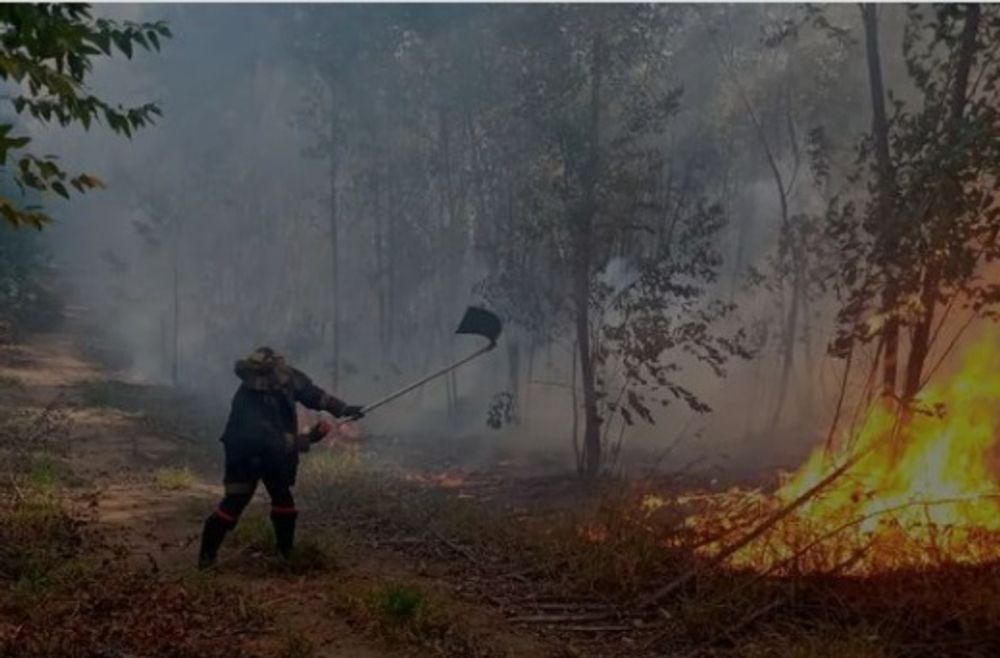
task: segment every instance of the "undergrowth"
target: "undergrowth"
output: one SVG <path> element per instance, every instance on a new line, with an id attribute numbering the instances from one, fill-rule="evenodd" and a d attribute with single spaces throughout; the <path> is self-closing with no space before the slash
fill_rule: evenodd
<path id="1" fill-rule="evenodd" d="M 341 612 L 369 631 L 392 643 L 425 645 L 443 637 L 452 625 L 453 620 L 443 603 L 416 584 L 396 581 L 370 583 L 334 583 L 333 588 L 335 602 Z"/>
<path id="2" fill-rule="evenodd" d="M 346 533 L 357 527 L 389 536 L 418 536 L 445 543 L 450 554 L 485 581 L 517 574 L 536 595 L 613 601 L 618 615 L 633 621 L 641 650 L 629 655 L 670 654 L 698 656 L 757 657 L 840 656 L 866 658 L 957 655 L 986 658 L 1000 655 L 1000 565 L 954 566 L 931 571 L 886 574 L 867 578 L 797 576 L 777 578 L 708 565 L 693 554 L 681 515 L 669 505 L 644 509 L 642 492 L 626 487 L 610 487 L 585 506 L 552 511 L 505 510 L 496 500 L 486 504 L 454 495 L 456 491 L 406 482 L 356 461 L 338 465 L 336 452 L 325 456 L 319 467 L 306 472 L 301 486 L 316 514 L 339 520 Z M 367 616 L 391 628 L 392 611 L 420 607 L 404 593 L 396 592 L 368 599 Z M 667 597 L 648 598 L 662 586 L 691 571 L 699 574 Z"/>
<path id="3" fill-rule="evenodd" d="M 196 481 L 196 477 L 189 467 L 163 467 L 155 471 L 154 476 L 154 482 L 158 487 L 166 490 L 175 491 L 186 490 L 192 488 Z"/>
<path id="4" fill-rule="evenodd" d="M 340 564 L 344 550 L 343 542 L 336 534 L 319 530 L 299 529 L 296 535 L 296 541 L 292 552 L 288 559 L 279 558 L 276 552 L 274 532 L 269 517 L 262 513 L 251 512 L 240 519 L 229 540 L 225 546 L 241 550 L 248 553 L 271 556 L 270 569 L 298 574 L 336 570 Z"/>
<path id="5" fill-rule="evenodd" d="M 165 578 L 134 569 L 123 562 L 123 551 L 105 541 L 74 517 L 57 491 L 27 488 L 16 494 L 3 497 L 4 503 L 0 508 L 0 658 L 36 658 L 100 656 L 172 656 L 188 658 L 234 658 L 245 655 L 240 642 L 218 642 L 217 637 L 237 632 L 251 638 L 265 617 L 254 605 L 232 606 L 234 594 L 227 586 L 199 577 Z"/>

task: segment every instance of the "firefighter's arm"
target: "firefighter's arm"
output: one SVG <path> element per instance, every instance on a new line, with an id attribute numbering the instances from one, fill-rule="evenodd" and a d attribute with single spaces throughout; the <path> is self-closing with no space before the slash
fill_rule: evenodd
<path id="1" fill-rule="evenodd" d="M 311 409 L 326 411 L 336 417 L 361 418 L 363 414 L 360 407 L 347 404 L 343 401 L 327 393 L 312 382 L 305 374 L 292 368 L 292 378 L 295 398 L 298 402 Z"/>
<path id="2" fill-rule="evenodd" d="M 308 432 L 295 436 L 295 447 L 300 452 L 306 452 L 310 449 L 311 445 L 320 441 L 332 430 L 332 425 L 324 421 L 320 421 L 313 426 Z"/>

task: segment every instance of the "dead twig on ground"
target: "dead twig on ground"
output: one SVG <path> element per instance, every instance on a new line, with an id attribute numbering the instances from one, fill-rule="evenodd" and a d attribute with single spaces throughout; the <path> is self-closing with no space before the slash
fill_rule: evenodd
<path id="1" fill-rule="evenodd" d="M 634 630 L 632 626 L 626 625 L 600 625 L 596 626 L 560 626 L 557 630 L 566 632 L 597 633 L 621 632 Z"/>
<path id="2" fill-rule="evenodd" d="M 610 612 L 569 614 L 553 615 L 530 615 L 511 617 L 506 620 L 512 623 L 533 624 L 556 624 L 567 622 L 598 621 L 618 616 L 615 612 Z"/>
<path id="3" fill-rule="evenodd" d="M 743 617 L 735 624 L 724 629 L 721 633 L 729 642 L 735 646 L 738 644 L 733 636 L 747 627 L 756 621 L 769 614 L 786 603 L 786 601 L 785 598 L 773 601 L 761 608 L 753 611 Z M 719 643 L 720 637 L 713 637 L 692 649 L 680 655 L 679 658 L 694 658 L 702 652 Z"/>
<path id="4" fill-rule="evenodd" d="M 706 569 L 720 565 L 737 552 L 765 534 L 778 523 L 814 497 L 848 471 L 866 452 L 860 452 L 832 471 L 819 482 L 791 502 L 774 513 L 741 538 L 718 553 L 708 562 L 694 566 L 643 600 L 642 607 L 648 607 L 656 604 L 695 578 Z"/>
<path id="5" fill-rule="evenodd" d="M 16 481 L 16 478 L 13 473 L 8 473 L 8 479 L 10 484 L 19 502 L 25 502 L 26 498 L 23 492 L 18 485 Z"/>
<path id="6" fill-rule="evenodd" d="M 450 549 L 468 560 L 468 561 L 477 566 L 481 566 L 481 562 L 467 549 L 453 542 L 437 531 L 430 527 L 428 531 L 439 541 Z"/>

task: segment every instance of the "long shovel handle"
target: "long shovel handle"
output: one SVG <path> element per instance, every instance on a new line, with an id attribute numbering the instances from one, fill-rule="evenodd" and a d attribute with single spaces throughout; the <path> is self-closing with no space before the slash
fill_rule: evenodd
<path id="1" fill-rule="evenodd" d="M 362 412 L 367 413 L 390 402 L 423 385 L 449 372 L 483 354 L 494 348 L 496 344 L 489 344 L 469 355 L 423 378 L 400 389 L 378 400 L 363 407 Z"/>
<path id="2" fill-rule="evenodd" d="M 497 344 L 491 343 L 473 353 L 431 374 L 396 391 L 362 408 L 362 412 L 366 414 L 374 410 L 447 373 L 483 354 L 493 349 Z M 341 421 L 341 423 L 348 421 Z"/>

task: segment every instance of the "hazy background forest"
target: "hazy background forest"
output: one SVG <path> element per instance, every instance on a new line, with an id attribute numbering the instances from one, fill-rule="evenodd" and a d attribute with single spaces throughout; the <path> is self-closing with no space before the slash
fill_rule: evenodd
<path id="1" fill-rule="evenodd" d="M 680 464 L 701 453 L 724 466 L 794 462 L 823 436 L 837 403 L 843 360 L 826 356 L 836 331 L 838 251 L 826 233 L 833 203 L 865 194 L 858 148 L 872 124 L 861 12 L 854 6 L 741 5 L 573 6 L 101 6 L 98 13 L 129 20 L 166 20 L 174 34 L 160 54 L 105 61 L 93 71 L 92 88 L 127 104 L 156 100 L 165 116 L 130 140 L 113 140 L 99 131 L 30 127 L 38 146 L 86 163 L 109 187 L 50 209 L 58 221 L 42 234 L 5 234 L 6 249 L 29 240 L 52 259 L 54 287 L 119 346 L 118 363 L 140 381 L 174 382 L 223 403 L 233 388 L 232 361 L 259 344 L 272 344 L 326 386 L 353 400 L 372 399 L 474 348 L 451 334 L 466 304 L 485 303 L 507 320 L 500 350 L 365 422 L 370 433 L 449 432 L 557 449 L 585 469 L 587 432 L 601 440 L 603 465 L 613 464 L 620 445 L 650 456 L 682 441 L 670 459 Z M 903 101 L 916 93 L 903 58 L 905 7 L 880 6 L 878 14 L 886 89 Z M 486 427 L 490 405 L 506 411 L 502 430 Z"/>
<path id="2" fill-rule="evenodd" d="M 0 658 L 63 656 L 577 658 L 656 656 L 875 658 L 1000 655 L 1000 343 L 1000 4 L 107 5 L 0 3 Z M 258 433 L 248 406 L 234 403 L 225 451 L 218 442 L 235 387 L 234 361 L 264 343 L 275 348 L 350 406 L 364 405 L 472 353 L 477 360 L 364 417 L 325 427 L 318 412 Z M 496 318 L 480 309 L 482 333 L 455 335 L 467 307 L 495 310 L 504 326 L 494 350 Z M 243 391 L 264 413 L 274 396 Z"/>

